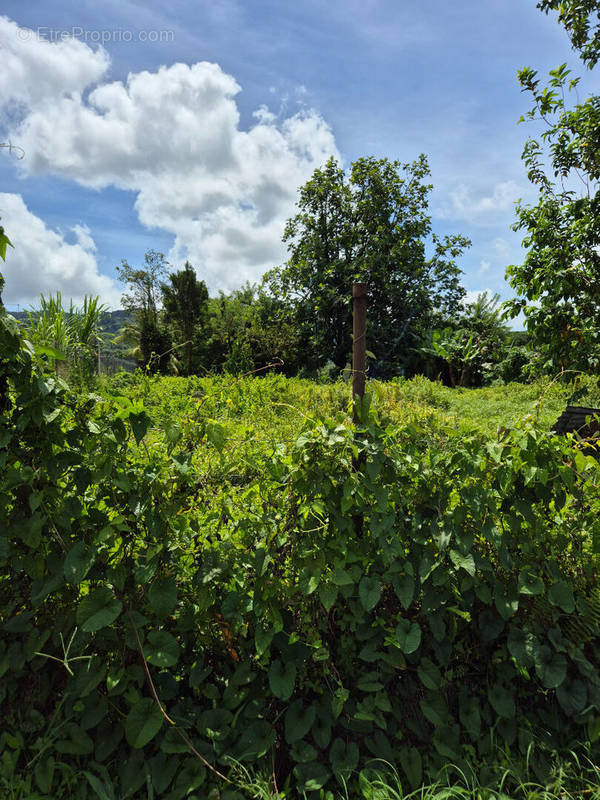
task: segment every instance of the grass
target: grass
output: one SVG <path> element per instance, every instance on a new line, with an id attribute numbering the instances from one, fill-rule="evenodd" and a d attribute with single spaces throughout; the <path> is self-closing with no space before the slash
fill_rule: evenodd
<path id="1" fill-rule="evenodd" d="M 438 779 L 414 789 L 406 788 L 393 764 L 377 760 L 359 774 L 358 793 L 349 793 L 345 787 L 338 793 L 312 793 L 311 797 L 320 796 L 320 800 L 600 800 L 600 768 L 588 759 L 584 764 L 573 752 L 570 761 L 556 760 L 546 781 L 542 782 L 529 774 L 528 763 L 497 768 L 492 779 L 483 782 L 467 767 L 448 764 Z M 275 792 L 269 776 L 253 776 L 243 765 L 235 764 L 233 774 L 237 786 L 248 800 L 291 800 L 292 796 L 284 790 Z"/>
<path id="2" fill-rule="evenodd" d="M 122 374 L 102 381 L 101 390 L 108 395 L 124 394 L 134 398 L 142 397 L 147 408 L 159 426 L 201 415 L 219 420 L 233 435 L 242 433 L 274 444 L 293 441 L 307 416 L 314 417 L 333 416 L 350 411 L 351 390 L 348 382 L 321 383 L 299 378 L 288 379 L 282 376 L 248 377 L 217 376 L 208 378 L 190 377 L 147 377 Z M 420 376 L 410 380 L 372 381 L 366 389 L 373 393 L 374 406 L 381 417 L 392 425 L 419 421 L 453 430 L 460 435 L 468 434 L 494 436 L 499 427 L 511 427 L 525 417 L 535 417 L 543 428 L 550 429 L 574 394 L 574 387 L 548 380 L 527 384 L 511 384 L 477 389 L 449 388 Z M 600 388 L 589 378 L 582 382 L 576 402 L 583 405 L 600 406 Z"/>

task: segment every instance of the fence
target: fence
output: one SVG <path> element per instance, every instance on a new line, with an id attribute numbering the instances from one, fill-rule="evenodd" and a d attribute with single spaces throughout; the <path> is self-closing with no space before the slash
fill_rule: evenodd
<path id="1" fill-rule="evenodd" d="M 105 354 L 98 352 L 98 374 L 112 375 L 119 371 L 124 371 L 132 374 L 138 367 L 138 363 L 134 360 L 121 358 L 110 354 Z"/>

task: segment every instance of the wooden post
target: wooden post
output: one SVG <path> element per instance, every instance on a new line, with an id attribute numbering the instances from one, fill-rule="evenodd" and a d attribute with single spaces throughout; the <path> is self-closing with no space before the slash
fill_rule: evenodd
<path id="1" fill-rule="evenodd" d="M 353 283 L 353 344 L 352 367 L 353 417 L 355 425 L 359 423 L 358 407 L 364 397 L 366 374 L 366 313 L 367 285 L 362 283 Z M 362 538 L 364 518 L 362 514 L 355 514 L 352 519 L 356 538 Z M 360 470 L 364 459 L 364 453 L 353 459 L 353 466 L 354 470 Z"/>
<path id="2" fill-rule="evenodd" d="M 353 416 L 355 424 L 358 423 L 358 411 L 357 398 L 363 399 L 365 389 L 366 367 L 366 312 L 367 286 L 363 283 L 353 283 L 353 345 L 352 368 Z"/>

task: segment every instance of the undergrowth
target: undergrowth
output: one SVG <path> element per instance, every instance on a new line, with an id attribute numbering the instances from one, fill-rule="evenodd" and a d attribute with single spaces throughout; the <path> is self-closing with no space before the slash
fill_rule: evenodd
<path id="1" fill-rule="evenodd" d="M 94 394 L 75 393 L 47 371 L 12 319 L 0 310 L 0 715 L 0 773 L 6 795 L 57 799 L 241 800 L 250 791 L 278 791 L 286 797 L 372 799 L 456 790 L 473 763 L 480 794 L 490 785 L 518 793 L 529 781 L 555 792 L 555 771 L 571 750 L 575 759 L 597 759 L 600 734 L 600 468 L 586 442 L 552 436 L 544 407 L 564 389 L 554 385 L 539 393 L 523 389 L 515 423 L 504 422 L 486 435 L 473 412 L 470 431 L 432 401 L 445 394 L 437 384 L 375 384 L 352 423 L 346 384 L 317 385 L 273 376 L 264 380 L 116 378 Z M 501 747 L 507 763 L 528 765 L 519 785 L 485 773 Z M 396 772 L 384 778 L 372 771 L 374 757 L 394 765 Z M 431 393 L 432 403 L 408 399 L 414 389 Z"/>

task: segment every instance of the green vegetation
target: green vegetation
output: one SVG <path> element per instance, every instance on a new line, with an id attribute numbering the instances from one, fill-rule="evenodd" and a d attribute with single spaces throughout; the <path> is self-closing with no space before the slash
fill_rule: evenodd
<path id="1" fill-rule="evenodd" d="M 14 320 L 0 311 L 1 381 L 0 568 L 0 668 L 4 726 L 0 739 L 3 779 L 12 795 L 45 798 L 260 798 L 260 787 L 287 797 L 392 797 L 418 790 L 434 796 L 450 762 L 478 786 L 498 786 L 504 770 L 517 765 L 501 785 L 505 796 L 519 796 L 526 781 L 553 786 L 560 758 L 595 759 L 600 715 L 600 599 L 598 585 L 600 469 L 585 444 L 551 436 L 549 403 L 560 404 L 565 388 L 536 386 L 520 387 L 519 402 L 501 428 L 480 418 L 495 396 L 499 419 L 517 395 L 500 390 L 451 390 L 426 379 L 374 384 L 357 428 L 350 423 L 347 384 L 269 378 L 121 376 L 102 382 L 96 395 L 74 395 L 36 359 Z M 373 758 L 384 758 L 398 772 L 379 796 Z"/>
<path id="2" fill-rule="evenodd" d="M 506 330 L 495 297 L 462 306 L 456 259 L 468 243 L 462 236 L 434 241 L 434 256 L 426 259 L 428 171 L 424 157 L 412 165 L 360 158 L 346 177 L 333 159 L 300 190 L 299 214 L 286 227 L 291 259 L 262 282 L 212 299 L 190 265 L 169 275 L 163 254 L 148 250 L 142 268 L 121 263 L 126 323 L 121 333 L 144 370 L 98 378 L 93 369 L 104 313 L 97 299 L 86 298 L 82 309 L 63 309 L 60 295 L 46 299 L 22 326 L 0 306 L 0 791 L 9 800 L 291 800 L 381 800 L 463 798 L 482 800 L 600 798 L 600 467 L 598 437 L 554 436 L 551 427 L 568 401 L 599 406 L 596 197 L 575 197 L 546 177 L 539 145 L 531 140 L 524 151 L 531 178 L 541 189 L 538 206 L 519 209 L 519 226 L 528 232 L 529 256 L 509 273 L 520 296 L 509 308 L 527 313 L 527 337 Z M 568 73 L 561 67 L 551 74 L 551 91 L 539 91 L 533 70 L 521 71 L 521 83 L 533 94 L 536 114 L 556 120 L 546 132 L 555 178 L 579 170 L 596 182 L 597 97 L 567 112 L 562 93 Z M 370 382 L 352 420 L 347 364 L 350 349 L 349 284 L 358 279 L 370 282 Z M 588 65 L 596 63 L 598 40 L 589 19 L 594 4 L 542 0 L 541 10 L 556 9 Z M 10 244 L 0 226 L 0 258 Z"/>
<path id="3" fill-rule="evenodd" d="M 289 258 L 286 264 L 265 276 L 265 285 L 271 293 L 282 301 L 282 317 L 292 322 L 303 347 L 305 364 L 311 369 L 322 367 L 328 360 L 341 369 L 348 362 L 351 349 L 351 295 L 347 288 L 355 281 L 366 283 L 369 293 L 368 338 L 373 354 L 373 368 L 378 376 L 387 377 L 397 374 L 409 366 L 411 349 L 438 318 L 453 318 L 465 293 L 459 281 L 460 271 L 454 261 L 471 242 L 463 236 L 447 236 L 443 240 L 431 233 L 431 220 L 428 214 L 428 194 L 432 187 L 424 183 L 429 174 L 427 159 L 422 155 L 413 164 L 402 164 L 385 159 L 363 158 L 352 163 L 348 177 L 333 157 L 301 188 L 297 215 L 288 221 L 282 240 L 288 244 Z M 434 245 L 433 257 L 426 258 L 425 243 L 430 234 Z"/>
<path id="4" fill-rule="evenodd" d="M 524 312 L 532 344 L 539 350 L 540 368 L 545 371 L 564 369 L 581 369 L 598 373 L 600 365 L 600 306 L 597 289 L 600 278 L 600 239 L 598 182 L 600 178 L 600 162 L 597 157 L 600 125 L 600 95 L 591 95 L 581 103 L 578 94 L 579 78 L 571 78 L 566 63 L 550 71 L 548 86 L 541 86 L 535 70 L 529 67 L 519 71 L 521 88 L 532 96 L 533 107 L 525 118 L 543 123 L 543 131 L 538 139 L 531 137 L 526 141 L 523 156 L 530 181 L 539 191 L 537 205 L 517 205 L 518 219 L 514 228 L 525 232 L 524 244 L 528 251 L 523 264 L 509 267 L 506 276 L 520 297 L 506 304 L 512 316 Z M 559 19 L 569 34 L 574 48 L 588 69 L 596 65 L 599 52 L 598 3 L 593 0 L 541 0 L 537 6 L 547 12 L 552 9 L 559 11 Z M 576 97 L 576 102 L 569 106 L 569 97 Z"/>

